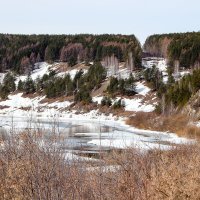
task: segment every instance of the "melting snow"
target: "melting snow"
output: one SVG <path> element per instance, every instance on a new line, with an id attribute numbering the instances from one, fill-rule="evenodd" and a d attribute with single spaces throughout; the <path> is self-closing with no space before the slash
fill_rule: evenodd
<path id="1" fill-rule="evenodd" d="M 139 94 L 144 96 L 147 95 L 147 94 L 151 89 L 143 84 L 145 83 L 143 82 L 137 82 L 136 85 L 136 92 Z"/>
<path id="2" fill-rule="evenodd" d="M 9 106 L 11 109 L 16 108 L 32 107 L 36 107 L 40 104 L 38 103 L 43 99 L 45 98 L 43 97 L 37 97 L 33 99 L 27 98 L 22 97 L 23 93 L 19 93 L 15 95 L 10 95 L 8 96 L 8 100 L 4 101 L 2 101 L 0 102 L 0 106 Z"/>
<path id="3" fill-rule="evenodd" d="M 177 144 L 182 144 L 190 142 L 193 142 L 193 140 L 189 140 L 184 138 L 179 137 L 176 135 L 172 133 L 159 132 L 153 131 L 149 131 L 136 129 L 129 127 L 124 127 L 124 131 L 122 130 L 115 130 L 114 132 L 100 133 L 93 133 L 93 139 L 87 143 L 105 147 L 124 148 L 132 147 L 139 148 L 146 150 L 152 149 L 154 148 L 165 149 L 169 149 L 170 147 L 170 143 Z M 91 134 L 83 133 L 81 134 L 83 135 L 88 136 Z M 165 144 L 161 142 L 165 142 L 167 144 Z"/>
<path id="4" fill-rule="evenodd" d="M 115 132 L 106 132 L 102 133 L 98 132 L 90 133 L 75 133 L 80 136 L 84 135 L 91 138 L 88 142 L 88 144 L 93 145 L 101 145 L 105 147 L 124 148 L 132 146 L 143 149 L 150 149 L 155 148 L 168 149 L 170 146 L 170 144 L 166 145 L 159 143 L 163 141 L 165 142 L 176 143 L 176 144 L 188 142 L 189 140 L 179 137 L 174 134 L 160 132 L 141 130 L 128 126 L 124 124 L 124 119 L 119 117 L 116 121 L 116 118 L 111 114 L 107 116 L 101 113 L 97 110 L 93 110 L 87 113 L 75 114 L 76 111 L 62 111 L 58 109 L 69 106 L 70 102 L 66 101 L 62 102 L 55 102 L 50 104 L 44 103 L 39 102 L 46 97 L 37 97 L 32 99 L 28 98 L 24 98 L 21 93 L 13 95 L 9 95 L 9 99 L 5 101 L 0 102 L 0 106 L 9 106 L 9 108 L 1 109 L 0 112 L 0 123 L 1 127 L 8 129 L 12 126 L 18 129 L 23 129 L 33 125 L 35 122 L 35 126 L 42 124 L 42 128 L 49 128 L 52 126 L 51 123 L 55 119 L 60 122 L 65 124 L 69 123 L 73 123 L 77 125 L 82 125 L 85 123 L 90 123 L 92 127 L 96 124 L 99 124 L 111 127 L 115 127 Z M 124 99 L 126 106 L 126 110 L 141 111 L 150 111 L 153 107 L 146 105 L 141 104 L 141 99 Z M 23 107 L 29 107 L 30 106 L 32 111 L 22 110 L 19 108 Z M 100 97 L 96 99 L 100 102 Z M 41 107 L 42 110 L 38 112 Z"/>
<path id="5" fill-rule="evenodd" d="M 74 78 L 76 74 L 77 73 L 81 70 L 78 69 L 74 69 L 72 70 L 65 72 L 69 74 L 70 74 L 71 79 L 75 79 Z M 84 69 L 83 70 L 83 74 L 87 73 L 88 70 Z"/>
<path id="6" fill-rule="evenodd" d="M 44 74 L 48 74 L 49 73 L 49 69 L 52 65 L 49 64 L 45 62 L 40 62 L 42 63 L 37 63 L 34 65 L 38 67 L 38 69 L 33 70 L 31 74 L 31 78 L 34 80 L 35 80 L 39 77 L 41 78 Z M 24 81 L 28 78 L 27 77 L 26 75 L 21 75 L 23 76 L 18 76 L 16 80 L 16 84 L 18 84 L 19 80 Z"/>
<path id="7" fill-rule="evenodd" d="M 98 102 L 96 103 L 101 104 L 101 102 L 103 98 L 102 96 L 97 96 L 92 98 L 93 102 Z"/>
<path id="8" fill-rule="evenodd" d="M 161 72 L 166 72 L 167 70 L 167 64 L 166 59 L 162 58 L 152 57 L 151 58 L 147 58 L 143 59 L 142 64 L 145 68 L 153 68 L 151 67 L 155 65 Z"/>
<path id="9" fill-rule="evenodd" d="M 138 98 L 137 95 L 132 98 L 122 98 L 122 100 L 125 104 L 125 111 L 132 111 L 136 112 L 140 111 L 147 112 L 151 112 L 156 109 L 154 105 L 148 105 L 144 103 L 142 103 L 144 97 L 150 92 L 150 88 L 144 85 L 144 82 L 137 82 L 136 85 L 136 93 L 137 91 L 138 95 L 142 95 L 143 97 Z M 98 102 L 96 103 L 101 104 L 101 100 L 104 98 L 101 96 L 95 96 L 97 97 L 93 97 L 93 102 Z M 118 96 L 114 101 L 112 98 L 112 104 L 120 99 Z"/>
<path id="10" fill-rule="evenodd" d="M 123 98 L 123 100 L 125 104 L 125 109 L 126 111 L 130 111 L 139 112 L 139 111 L 146 112 L 151 112 L 155 110 L 155 107 L 152 105 L 150 105 L 142 104 L 142 99 L 134 98 L 136 99 L 131 99 Z"/>
<path id="11" fill-rule="evenodd" d="M 49 103 L 40 103 L 46 97 L 40 96 L 33 98 L 23 97 L 21 92 L 17 94 L 8 96 L 8 100 L 0 102 L 0 106 L 5 107 L 5 108 L 0 109 L 0 125 L 5 128 L 10 128 L 12 124 L 12 116 L 17 128 L 27 128 L 27 121 L 29 118 L 42 119 L 50 123 L 54 117 L 65 122 L 75 122 L 83 124 L 85 122 L 90 122 L 92 126 L 96 123 L 100 123 L 111 127 L 116 127 L 120 130 L 115 130 L 114 133 L 97 133 L 80 133 L 89 136 L 94 136 L 87 144 L 99 145 L 120 148 L 125 148 L 133 145 L 134 146 L 144 149 L 157 148 L 162 148 L 164 149 L 169 148 L 169 145 L 159 144 L 160 141 L 165 141 L 179 144 L 182 143 L 188 142 L 188 139 L 180 138 L 174 134 L 151 131 L 147 131 L 135 129 L 124 124 L 124 119 L 119 117 L 116 122 L 116 118 L 111 114 L 108 116 L 102 114 L 97 110 L 93 110 L 87 113 L 75 114 L 76 111 L 61 111 L 61 109 L 69 107 L 72 103 L 68 101 Z M 154 105 L 148 105 L 142 102 L 145 95 L 147 95 L 150 90 L 143 82 L 136 82 L 136 90 L 140 96 L 144 96 L 141 98 L 136 97 L 132 99 L 124 98 L 125 108 L 126 111 L 136 111 L 150 112 L 154 110 Z M 42 77 L 52 65 L 43 62 L 39 64 L 39 68 L 34 70 L 31 75 L 32 79 L 34 80 L 38 77 Z M 129 71 L 122 68 L 120 72 L 122 77 L 129 77 Z M 159 60 L 158 67 L 161 71 L 165 70 L 164 60 Z M 78 70 L 74 69 L 67 72 L 73 79 Z M 94 98 L 92 99 L 100 104 L 103 97 L 99 96 Z M 20 80 L 24 81 L 28 76 L 19 76 L 16 81 L 17 82 Z M 0 80 L 2 80 L 5 74 L 0 74 Z M 22 109 L 20 108 L 30 108 L 30 110 Z M 62 75 L 62 72 L 57 75 Z"/>

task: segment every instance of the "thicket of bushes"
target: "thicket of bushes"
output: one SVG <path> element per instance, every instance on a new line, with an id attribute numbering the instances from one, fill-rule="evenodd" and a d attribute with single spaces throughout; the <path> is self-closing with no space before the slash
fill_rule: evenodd
<path id="1" fill-rule="evenodd" d="M 141 152 L 132 148 L 125 150 L 120 154 L 117 150 L 101 156 L 102 160 L 98 162 L 85 162 L 76 158 L 72 159 L 67 158 L 61 146 L 57 143 L 61 139 L 56 133 L 51 133 L 49 137 L 44 137 L 43 133 L 37 131 L 29 132 L 30 131 L 20 134 L 16 134 L 11 136 L 5 135 L 2 137 L 0 153 L 0 190 L 1 198 L 6 200 L 15 199 L 50 199 L 54 200 L 75 199 L 113 199 L 122 200 L 133 199 L 141 200 L 179 199 L 183 200 L 188 199 L 200 199 L 200 167 L 200 147 L 197 145 L 181 145 L 166 151 L 154 150 L 147 152 Z"/>

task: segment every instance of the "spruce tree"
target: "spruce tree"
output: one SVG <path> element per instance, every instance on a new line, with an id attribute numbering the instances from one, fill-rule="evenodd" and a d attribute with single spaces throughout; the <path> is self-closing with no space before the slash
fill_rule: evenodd
<path id="1" fill-rule="evenodd" d="M 12 92 L 16 90 L 15 80 L 14 76 L 10 73 L 7 73 L 4 78 L 3 83 L 4 86 L 8 88 L 6 89 L 10 92 Z"/>
<path id="2" fill-rule="evenodd" d="M 23 91 L 24 83 L 20 80 L 19 80 L 17 89 L 20 91 Z"/>
<path id="3" fill-rule="evenodd" d="M 26 93 L 27 94 L 34 93 L 36 91 L 34 82 L 31 77 L 30 74 L 27 76 L 27 80 L 26 78 L 24 85 L 24 89 Z"/>

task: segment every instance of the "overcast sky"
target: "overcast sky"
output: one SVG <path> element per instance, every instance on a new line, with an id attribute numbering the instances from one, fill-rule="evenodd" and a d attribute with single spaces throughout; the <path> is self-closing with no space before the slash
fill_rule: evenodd
<path id="1" fill-rule="evenodd" d="M 156 33 L 183 32 L 200 30 L 200 0 L 120 0 L 0 0 L 0 33 L 12 33 L 37 34 L 41 33 L 56 34 L 92 33 L 100 34 L 105 33 L 135 34 L 138 39 L 143 43 L 148 35 Z"/>

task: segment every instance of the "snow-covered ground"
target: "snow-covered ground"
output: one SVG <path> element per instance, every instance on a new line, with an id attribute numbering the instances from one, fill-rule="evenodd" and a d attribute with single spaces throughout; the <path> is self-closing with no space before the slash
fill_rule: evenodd
<path id="1" fill-rule="evenodd" d="M 97 96 L 92 98 L 93 102 L 96 102 L 100 105 L 103 98 L 103 96 Z"/>
<path id="2" fill-rule="evenodd" d="M 137 98 L 131 99 L 123 98 L 123 100 L 125 104 L 125 111 L 128 111 L 141 112 L 139 111 L 144 112 L 151 112 L 155 110 L 155 106 L 151 104 L 147 105 L 149 104 L 142 103 L 142 99 Z"/>
<path id="3" fill-rule="evenodd" d="M 149 58 L 144 58 L 142 61 L 142 66 L 145 68 L 152 68 L 154 66 L 159 69 L 160 72 L 162 72 L 163 78 L 163 82 L 166 83 L 167 83 L 168 79 L 167 66 L 168 68 L 167 64 L 167 60 L 163 58 L 155 57 L 151 57 Z M 181 71 L 177 73 L 173 73 L 173 75 L 176 81 L 180 80 L 183 76 L 188 74 L 191 73 L 190 70 L 185 70 L 187 69 L 183 70 L 183 68 Z"/>
<path id="4" fill-rule="evenodd" d="M 45 74 L 49 74 L 50 70 L 55 70 L 56 72 L 57 66 L 60 64 L 58 63 L 49 64 L 45 62 L 40 62 L 42 63 L 36 63 L 35 66 L 36 69 L 31 72 L 30 76 L 34 81 L 38 78 L 44 77 L 42 76 Z M 67 74 L 69 74 L 72 80 L 79 71 L 81 69 L 73 69 L 69 68 L 67 71 L 63 72 L 59 72 L 55 75 L 58 76 L 62 77 L 65 76 Z M 19 80 L 24 81 L 27 79 L 27 75 L 21 75 L 16 77 L 16 82 L 15 80 L 16 85 L 18 84 Z M 0 76 L 0 81 L 2 82 L 5 75 L 5 73 L 1 73 Z M 82 69 L 84 74 L 87 73 L 88 70 L 86 69 Z"/>
<path id="5" fill-rule="evenodd" d="M 33 80 L 35 80 L 39 77 L 40 79 L 44 74 L 48 74 L 49 72 L 49 70 L 52 65 L 49 64 L 45 62 L 40 62 L 42 63 L 36 63 L 35 66 L 37 66 L 37 69 L 33 70 L 31 74 L 30 75 Z M 18 84 L 19 80 L 24 81 L 28 78 L 27 77 L 26 75 L 20 75 L 22 76 L 17 76 L 15 83 Z"/>
<path id="6" fill-rule="evenodd" d="M 9 95 L 7 100 L 3 101 L 0 102 L 0 107 L 1 107 L 0 111 L 0 115 L 7 115 L 11 114 L 16 117 L 25 116 L 29 116 L 30 114 L 36 117 L 37 116 L 42 116 L 46 117 L 53 116 L 55 112 L 56 113 L 62 109 L 64 109 L 71 105 L 72 102 L 66 101 L 61 102 L 45 103 L 40 102 L 44 99 L 45 99 L 45 96 L 38 96 L 34 98 L 24 97 L 23 98 L 23 93 L 16 93 L 18 94 L 10 95 Z"/>
<path id="7" fill-rule="evenodd" d="M 100 147 L 105 148 L 105 147 L 114 148 L 124 148 L 133 147 L 142 149 L 146 150 L 154 148 L 167 149 L 173 144 L 180 144 L 184 143 L 193 142 L 193 140 L 189 140 L 184 138 L 179 137 L 172 133 L 161 132 L 144 130 L 137 129 L 129 126 L 124 123 L 123 119 L 115 120 L 112 115 L 108 116 L 103 115 L 98 113 L 98 111 L 91 111 L 90 113 L 82 114 L 78 114 L 78 115 L 70 113 L 61 114 L 59 117 L 58 114 L 55 118 L 51 117 L 37 117 L 23 115 L 17 116 L 0 115 L 0 123 L 2 128 L 9 130 L 14 128 L 15 130 L 29 128 L 51 129 L 56 123 L 59 127 L 57 127 L 61 133 L 63 133 L 66 138 L 68 134 L 69 139 L 76 139 L 75 145 L 79 144 L 79 146 L 89 145 L 90 149 L 93 148 L 99 149 Z M 104 129 L 99 127 L 108 127 L 111 131 L 100 131 Z M 74 131 L 80 127 L 84 127 L 79 131 Z"/>
<path id="8" fill-rule="evenodd" d="M 143 84 L 145 83 L 143 82 L 137 82 L 136 85 L 136 92 L 139 94 L 144 96 L 148 94 L 148 91 L 149 93 L 151 89 Z"/>
<path id="9" fill-rule="evenodd" d="M 134 98 L 130 99 L 126 98 L 121 98 L 121 99 L 125 106 L 125 111 L 130 111 L 137 112 L 141 111 L 142 112 L 151 112 L 155 110 L 155 105 L 142 103 L 143 99 L 139 98 Z M 93 101 L 99 103 L 97 104 L 101 104 L 101 100 L 104 98 L 101 96 L 97 97 L 93 97 Z M 114 102 L 118 101 L 120 98 L 119 97 L 117 98 L 113 100 L 112 99 L 112 104 L 114 104 Z"/>
<path id="10" fill-rule="evenodd" d="M 16 116 L 21 116 L 24 112 L 23 117 L 26 113 L 30 113 L 35 116 L 44 116 L 48 117 L 59 111 L 59 112 L 63 110 L 68 108 L 73 102 L 68 101 L 58 102 L 58 101 L 51 103 L 42 103 L 42 100 L 45 99 L 45 96 L 37 96 L 33 98 L 25 97 L 24 98 L 23 93 L 18 93 L 13 95 L 9 95 L 7 100 L 3 101 L 0 102 L 0 115 L 3 114 L 5 115 L 11 113 Z M 142 102 L 143 100 L 143 96 L 141 95 L 147 94 L 149 90 L 146 86 L 142 86 L 142 83 L 138 83 L 138 89 L 139 95 L 137 95 L 133 98 L 127 99 L 129 98 L 122 98 L 123 103 L 124 102 L 126 111 L 133 111 L 138 112 L 136 111 L 150 112 L 154 110 L 156 106 L 152 105 L 149 105 Z M 102 96 L 98 96 L 100 97 L 93 97 L 93 101 L 99 103 L 97 104 L 101 104 Z M 119 100 L 121 98 L 117 97 L 119 98 L 113 99 L 113 104 L 115 103 L 114 102 Z M 65 114 L 64 111 L 63 112 L 59 114 Z"/>
<path id="11" fill-rule="evenodd" d="M 8 100 L 2 101 L 0 102 L 0 106 L 4 107 L 5 106 L 9 107 L 9 111 L 10 109 L 11 111 L 15 109 L 26 108 L 30 107 L 34 109 L 34 108 L 38 107 L 40 101 L 44 99 L 46 97 L 41 97 L 39 96 L 35 98 L 31 99 L 30 98 L 22 97 L 23 93 L 19 93 L 14 95 L 9 95 L 8 98 Z M 1 109 L 0 113 L 2 111 Z"/>
<path id="12" fill-rule="evenodd" d="M 153 112 L 151 111 L 155 110 L 155 105 L 149 104 L 148 104 L 144 102 L 143 101 L 145 97 L 151 90 L 149 87 L 145 86 L 145 83 L 143 82 L 136 82 L 136 91 L 138 94 L 133 97 L 129 98 L 121 98 L 121 99 L 123 102 L 125 106 L 125 111 L 129 111 L 138 112 L 140 111 L 145 112 Z M 95 96 L 97 97 L 93 97 L 93 101 L 99 103 L 97 104 L 101 104 L 101 102 L 103 98 L 103 96 Z M 120 99 L 118 96 L 116 99 L 112 99 L 112 104 L 113 104 Z"/>
<path id="13" fill-rule="evenodd" d="M 46 97 L 40 96 L 33 98 L 23 97 L 21 93 L 13 95 L 9 95 L 8 100 L 0 102 L 1 109 L 0 114 L 12 113 L 16 114 L 20 114 L 30 112 L 33 114 L 35 111 L 35 115 L 49 116 L 53 113 L 61 110 L 70 106 L 72 102 L 66 101 L 62 102 L 46 103 L 40 103 Z M 144 82 L 136 82 L 136 91 L 140 96 L 133 99 L 124 98 L 123 100 L 125 104 L 125 110 L 130 111 L 143 111 L 148 112 L 153 110 L 155 106 L 147 105 L 141 101 L 143 100 L 142 96 L 146 96 L 150 92 L 150 88 L 145 86 Z M 49 64 L 45 62 L 37 63 L 35 65 L 35 69 L 31 74 L 31 78 L 35 81 L 38 77 L 42 77 L 44 74 L 48 74 L 50 70 L 55 70 L 59 67 L 59 63 Z M 119 72 L 119 75 L 124 78 L 128 78 L 131 72 L 125 68 L 125 70 L 121 64 Z M 75 75 L 80 69 L 70 69 L 65 72 L 59 72 L 56 76 L 62 76 L 68 72 L 73 79 Z M 27 76 L 21 75 L 16 78 L 16 84 L 18 84 L 18 80 L 22 80 L 22 81 L 26 80 Z M 100 97 L 93 97 L 93 101 L 97 101 L 99 105 L 103 97 L 99 96 Z M 6 74 L 0 74 L 1 80 Z M 88 72 L 85 68 L 84 73 Z"/>
<path id="14" fill-rule="evenodd" d="M 92 110 L 87 113 L 81 113 L 77 114 L 77 110 L 68 109 L 73 102 L 66 101 L 49 103 L 41 101 L 46 97 L 42 96 L 38 96 L 33 98 L 24 97 L 22 93 L 17 94 L 9 95 L 7 100 L 0 102 L 0 126 L 3 128 L 8 130 L 13 128 L 20 129 L 20 130 L 31 126 L 46 128 L 50 128 L 54 122 L 54 120 L 62 124 L 61 128 L 65 129 L 68 127 L 85 125 L 92 127 L 98 124 L 114 128 L 114 131 L 100 133 L 100 131 L 72 133 L 77 136 L 81 136 L 89 138 L 87 141 L 87 145 L 97 146 L 101 145 L 105 147 L 125 148 L 128 147 L 133 146 L 144 149 L 159 148 L 159 147 L 165 149 L 170 147 L 170 143 L 184 143 L 190 141 L 184 138 L 180 138 L 174 134 L 151 131 L 141 130 L 125 125 L 125 119 L 121 117 L 117 118 L 111 114 L 107 116 L 107 115 L 101 113 L 97 110 Z M 131 111 L 138 112 L 136 111 L 150 112 L 154 110 L 155 106 L 143 102 L 144 98 L 149 94 L 150 90 L 145 84 L 144 82 L 136 82 L 136 90 L 138 94 L 133 98 L 123 98 L 126 111 Z M 42 77 L 44 74 L 49 72 L 49 69 L 53 69 L 54 65 L 50 65 L 46 63 L 40 63 L 38 66 L 31 74 L 32 79 L 34 80 L 38 77 Z M 73 69 L 66 72 L 61 72 L 57 75 L 61 76 L 65 73 L 69 73 L 72 79 L 79 70 L 77 69 Z M 128 78 L 129 76 L 129 71 L 125 69 L 120 69 L 120 76 Z M 99 105 L 103 97 L 99 96 L 97 97 L 93 97 L 93 101 L 97 101 Z M 18 76 L 16 82 L 16 83 L 20 80 L 24 81 L 27 76 Z M 4 74 L 0 74 L 0 80 L 3 78 Z M 163 62 L 160 67 L 163 71 Z M 119 97 L 113 101 L 113 102 L 119 99 Z"/>
<path id="15" fill-rule="evenodd" d="M 146 68 L 152 68 L 154 66 L 160 70 L 158 71 L 165 72 L 167 71 L 167 64 L 166 59 L 162 58 L 152 57 L 150 58 L 146 58 L 142 60 L 142 66 Z"/>
<path id="16" fill-rule="evenodd" d="M 63 77 L 68 74 L 69 74 L 72 80 L 73 80 L 75 76 L 80 70 L 81 69 L 70 69 L 65 72 L 61 72 L 56 75 L 62 77 Z M 84 74 L 88 72 L 88 70 L 86 69 L 82 69 L 83 73 Z"/>

